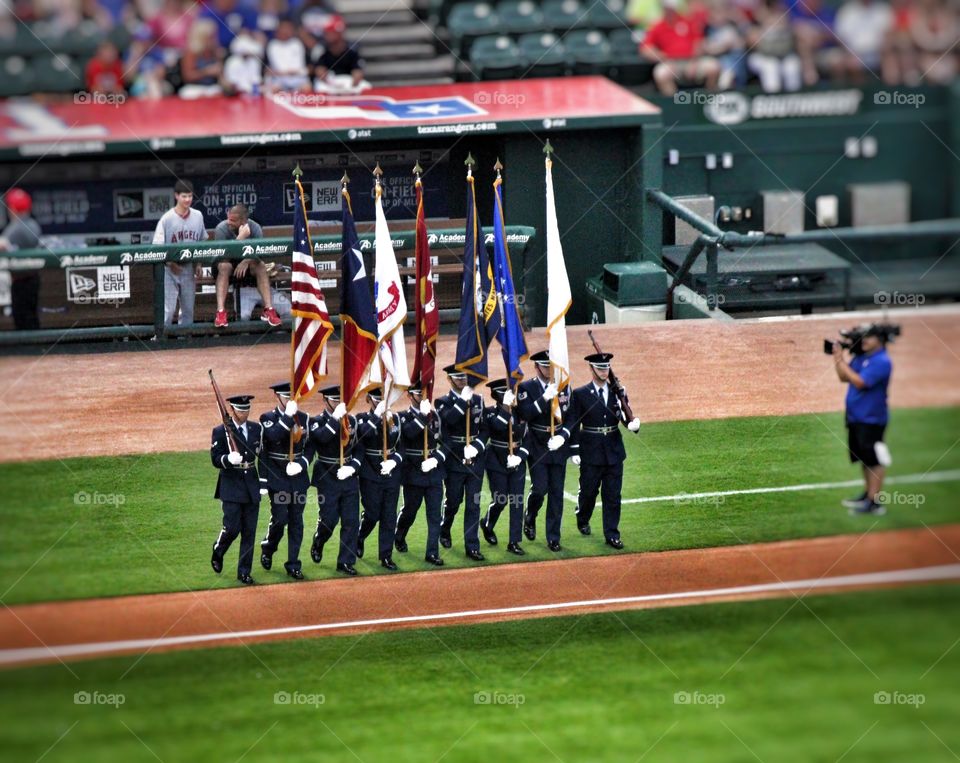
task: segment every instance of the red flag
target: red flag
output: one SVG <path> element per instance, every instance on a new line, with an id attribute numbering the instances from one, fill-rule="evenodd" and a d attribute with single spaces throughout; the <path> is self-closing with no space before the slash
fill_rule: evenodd
<path id="1" fill-rule="evenodd" d="M 439 320 L 432 277 L 432 266 L 424 208 L 422 183 L 419 176 L 415 182 L 417 206 L 415 252 L 416 295 L 415 304 L 416 336 L 416 351 L 412 378 L 420 382 L 424 391 L 425 399 L 432 400 L 435 375 L 436 343 L 439 332 Z"/>
<path id="2" fill-rule="evenodd" d="M 292 396 L 294 400 L 300 400 L 310 395 L 327 372 L 327 358 L 326 343 L 333 331 L 323 292 L 320 286 L 307 226 L 302 186 L 298 178 L 296 184 L 298 196 L 294 217 L 291 296 L 293 321 L 293 331 L 291 337 L 292 361 Z"/>

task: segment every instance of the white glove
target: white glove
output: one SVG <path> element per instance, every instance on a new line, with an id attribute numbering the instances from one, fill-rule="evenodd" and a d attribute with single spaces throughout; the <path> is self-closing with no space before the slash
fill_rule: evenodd
<path id="1" fill-rule="evenodd" d="M 266 488 L 261 488 L 258 493 L 262 496 L 266 496 L 268 493 L 268 489 Z"/>
<path id="2" fill-rule="evenodd" d="M 380 474 L 383 476 L 389 476 L 396 467 L 397 463 L 392 460 L 386 460 L 381 463 Z"/>
<path id="3" fill-rule="evenodd" d="M 379 417 L 383 416 L 387 408 L 386 401 L 382 400 L 376 407 L 374 411 L 375 416 Z"/>
<path id="4" fill-rule="evenodd" d="M 628 423 L 627 427 L 630 431 L 635 433 L 639 431 L 640 427 L 640 422 L 639 418 L 635 418 Z"/>
<path id="5" fill-rule="evenodd" d="M 580 466 L 581 462 L 581 458 L 579 455 L 575 455 L 571 457 L 571 459 L 572 463 L 576 466 Z"/>
<path id="6" fill-rule="evenodd" d="M 547 440 L 547 446 L 549 451 L 555 451 L 564 445 L 565 441 L 561 435 L 555 435 Z"/>
<path id="7" fill-rule="evenodd" d="M 303 470 L 302 466 L 297 462 L 291 461 L 286 464 L 286 474 L 291 477 L 299 475 Z"/>
<path id="8" fill-rule="evenodd" d="M 506 390 L 503 395 L 502 402 L 503 405 L 509 407 L 513 405 L 516 401 L 516 395 L 510 390 Z"/>
<path id="9" fill-rule="evenodd" d="M 425 399 L 420 402 L 419 406 L 419 410 L 421 414 L 425 416 L 430 414 L 432 410 L 432 406 L 429 400 Z"/>
<path id="10" fill-rule="evenodd" d="M 460 391 L 459 395 L 460 399 L 466 402 L 471 400 L 473 395 L 473 391 L 471 387 L 467 385 Z"/>
<path id="11" fill-rule="evenodd" d="M 475 459 L 479 452 L 476 447 L 475 447 L 467 443 L 464 448 L 463 454 L 465 459 Z"/>
<path id="12" fill-rule="evenodd" d="M 241 464 L 243 460 L 242 455 L 237 451 L 232 451 L 227 455 L 227 459 L 229 463 L 235 466 Z"/>
<path id="13" fill-rule="evenodd" d="M 347 411 L 345 404 L 341 401 L 334 409 L 331 414 L 334 419 L 338 421 L 342 419 L 346 415 Z"/>
<path id="14" fill-rule="evenodd" d="M 438 465 L 438 460 L 434 457 L 430 457 L 423 460 L 421 464 L 421 469 L 423 473 L 427 473 L 435 469 Z"/>
<path id="15" fill-rule="evenodd" d="M 516 455 L 512 454 L 507 456 L 507 467 L 512 469 L 518 467 L 522 462 L 521 456 Z"/>
<path id="16" fill-rule="evenodd" d="M 297 401 L 291 400 L 287 402 L 284 412 L 288 416 L 295 416 L 298 411 L 298 406 Z"/>
<path id="17" fill-rule="evenodd" d="M 338 468 L 336 475 L 338 480 L 345 480 L 353 476 L 356 472 L 355 467 L 351 465 L 345 465 Z"/>
<path id="18" fill-rule="evenodd" d="M 558 389 L 556 385 L 552 381 L 545 388 L 542 396 L 544 400 L 551 400 L 556 397 L 558 393 Z"/>

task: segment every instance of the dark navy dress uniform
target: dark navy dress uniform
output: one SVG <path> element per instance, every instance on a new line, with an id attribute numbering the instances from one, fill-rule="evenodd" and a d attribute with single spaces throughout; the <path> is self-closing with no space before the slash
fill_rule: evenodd
<path id="1" fill-rule="evenodd" d="M 311 557 L 317 564 L 321 561 L 323 547 L 332 536 L 336 526 L 340 523 L 340 545 L 337 562 L 339 568 L 346 572 L 352 570 L 356 560 L 357 535 L 359 527 L 359 472 L 361 464 L 356 455 L 356 418 L 347 415 L 350 437 L 343 447 L 343 465 L 354 467 L 353 475 L 341 481 L 336 475 L 340 466 L 340 450 L 341 422 L 334 418 L 328 410 L 310 419 L 309 434 L 310 447 L 316 458 L 311 484 L 317 488 L 319 508 L 317 529 L 312 540 Z"/>
<path id="2" fill-rule="evenodd" d="M 362 544 L 378 524 L 378 557 L 381 562 L 391 559 L 396 535 L 397 521 L 397 508 L 401 489 L 403 456 L 399 416 L 391 413 L 387 430 L 387 451 L 385 460 L 383 446 L 383 433 L 384 419 L 371 412 L 358 415 L 357 432 L 359 447 L 362 451 L 360 471 L 360 495 L 363 508 L 358 539 L 358 555 L 362 555 Z M 381 465 L 384 460 L 393 461 L 396 465 L 388 476 L 381 474 Z"/>
<path id="3" fill-rule="evenodd" d="M 403 502 L 398 518 L 396 540 L 397 550 L 406 550 L 406 535 L 416 519 L 421 504 L 425 503 L 426 510 L 427 532 L 425 559 L 434 563 L 439 559 L 439 541 L 442 516 L 443 486 L 446 475 L 445 465 L 447 454 L 440 441 L 440 421 L 437 415 L 425 415 L 417 408 L 412 406 L 401 414 L 401 432 L 403 441 L 404 459 L 402 480 Z M 439 464 L 427 473 L 422 472 L 424 433 L 427 432 L 427 458 L 435 458 Z"/>
<path id="4" fill-rule="evenodd" d="M 580 456 L 580 485 L 576 515 L 578 526 L 585 526 L 590 522 L 598 494 L 601 498 L 604 537 L 608 542 L 620 540 L 619 528 L 623 469 L 626 453 L 620 428 L 624 418 L 619 400 L 609 383 L 601 391 L 592 381 L 573 391 L 561 434 L 571 442 L 571 454 Z"/>
<path id="5" fill-rule="evenodd" d="M 304 533 L 303 516 L 310 484 L 309 465 L 312 455 L 307 434 L 309 429 L 309 415 L 299 410 L 295 416 L 287 416 L 282 408 L 278 407 L 261 415 L 260 420 L 263 430 L 263 448 L 260 455 L 260 480 L 265 481 L 271 505 L 271 517 L 266 536 L 261 543 L 261 561 L 266 569 L 270 569 L 270 561 L 284 535 L 284 529 L 288 527 L 288 559 L 284 566 L 289 574 L 301 569 L 302 565 L 299 555 Z M 289 476 L 286 470 L 289 459 L 291 435 L 295 425 L 301 429 L 301 437 L 293 446 L 293 460 L 303 468 L 296 476 Z"/>
<path id="6" fill-rule="evenodd" d="M 261 428 L 259 423 L 248 421 L 239 429 L 234 421 L 230 423 L 238 451 L 242 457 L 242 463 L 235 465 L 229 462 L 228 455 L 231 451 L 224 425 L 216 426 L 212 432 L 211 459 L 213 466 L 220 470 L 214 496 L 222 502 L 223 522 L 221 531 L 213 547 L 213 556 L 222 564 L 222 559 L 235 539 L 240 536 L 240 548 L 238 564 L 238 579 L 249 578 L 252 568 L 260 499 L 260 483 L 256 466 L 261 447 Z"/>
<path id="7" fill-rule="evenodd" d="M 528 449 L 521 444 L 525 436 L 526 424 L 516 411 L 500 405 L 485 408 L 485 423 L 489 438 L 485 464 L 491 497 L 484 524 L 488 532 L 492 532 L 503 510 L 509 507 L 509 544 L 518 546 L 522 541 L 523 497 Z M 513 454 L 521 459 L 521 463 L 511 469 L 508 465 L 510 426 L 512 421 Z M 501 400 L 505 387 L 494 389 L 494 396 Z"/>
<path id="8" fill-rule="evenodd" d="M 565 445 L 554 452 L 548 450 L 547 443 L 551 436 L 550 427 L 552 412 L 552 401 L 542 398 L 547 383 L 535 377 L 518 385 L 517 402 L 518 412 L 528 425 L 523 444 L 530 454 L 528 459 L 531 485 L 527 500 L 524 524 L 528 539 L 535 539 L 535 521 L 546 497 L 547 505 L 545 529 L 547 543 L 560 543 L 567 459 L 572 455 L 569 446 Z M 570 404 L 569 387 L 565 387 L 557 396 L 559 410 L 565 417 Z M 554 433 L 559 435 L 562 423 L 555 420 Z"/>
<path id="9" fill-rule="evenodd" d="M 461 503 L 465 504 L 464 513 L 464 543 L 467 554 L 481 556 L 479 543 L 480 499 L 484 470 L 484 459 L 486 447 L 482 397 L 478 394 L 473 394 L 469 406 L 456 392 L 452 391 L 435 401 L 435 409 L 441 423 L 440 434 L 441 441 L 447 452 L 443 522 L 441 529 L 441 542 L 450 543 L 450 532 Z M 479 453 L 469 465 L 464 463 L 464 449 L 467 444 L 466 431 L 466 420 L 468 408 L 470 412 L 470 443 Z"/>

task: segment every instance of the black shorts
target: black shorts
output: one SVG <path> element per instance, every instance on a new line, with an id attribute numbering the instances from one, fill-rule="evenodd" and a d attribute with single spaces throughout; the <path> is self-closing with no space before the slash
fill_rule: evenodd
<path id="1" fill-rule="evenodd" d="M 874 467 L 880 465 L 875 450 L 876 442 L 882 442 L 886 425 L 848 422 L 848 445 L 850 460 L 853 464 L 859 462 L 868 467 Z"/>

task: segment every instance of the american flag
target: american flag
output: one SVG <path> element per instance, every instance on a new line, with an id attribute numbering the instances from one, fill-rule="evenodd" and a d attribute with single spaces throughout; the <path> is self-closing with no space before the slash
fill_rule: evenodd
<path id="1" fill-rule="evenodd" d="M 303 188 L 298 178 L 296 184 L 298 198 L 294 211 L 291 300 L 294 323 L 292 337 L 293 399 L 298 400 L 308 397 L 315 389 L 318 383 L 327 373 L 327 358 L 326 343 L 333 331 L 323 292 L 320 286 L 308 230 Z"/>

